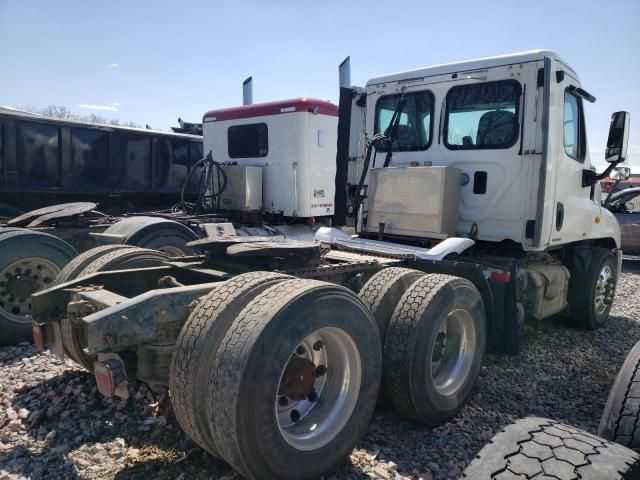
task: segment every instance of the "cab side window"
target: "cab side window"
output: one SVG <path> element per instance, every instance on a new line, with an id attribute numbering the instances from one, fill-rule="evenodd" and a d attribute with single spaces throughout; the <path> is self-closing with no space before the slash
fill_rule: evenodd
<path id="1" fill-rule="evenodd" d="M 402 151 L 420 151 L 425 150 L 430 147 L 432 136 L 432 119 L 434 108 L 434 94 L 429 91 L 406 93 L 406 102 L 400 116 L 396 133 L 391 146 L 393 152 Z M 397 93 L 380 97 L 376 104 L 375 117 L 375 134 L 384 133 L 388 128 L 401 96 Z M 387 147 L 381 145 L 378 151 L 386 151 Z"/>
<path id="2" fill-rule="evenodd" d="M 585 158 L 586 144 L 582 100 L 574 95 L 566 89 L 564 97 L 563 132 L 563 142 L 565 151 L 568 156 L 583 164 Z"/>

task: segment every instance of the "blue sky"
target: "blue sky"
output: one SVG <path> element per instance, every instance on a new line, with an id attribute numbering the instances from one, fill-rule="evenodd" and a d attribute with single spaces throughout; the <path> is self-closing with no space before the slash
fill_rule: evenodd
<path id="1" fill-rule="evenodd" d="M 586 108 L 589 145 L 599 163 L 612 111 L 627 109 L 632 114 L 630 143 L 635 163 L 640 164 L 640 0 L 537 1 L 533 2 L 459 0 L 455 2 L 406 0 L 401 2 L 328 1 L 138 1 L 0 0 L 0 105 L 64 105 L 77 113 L 91 113 L 166 129 L 180 117 L 198 121 L 206 110 L 241 104 L 241 81 L 251 74 L 254 78 L 254 102 L 308 96 L 337 101 L 337 64 L 351 54 L 352 83 L 363 85 L 371 76 L 416 67 L 538 48 L 554 49 L 578 71 L 584 87 L 599 100 Z"/>

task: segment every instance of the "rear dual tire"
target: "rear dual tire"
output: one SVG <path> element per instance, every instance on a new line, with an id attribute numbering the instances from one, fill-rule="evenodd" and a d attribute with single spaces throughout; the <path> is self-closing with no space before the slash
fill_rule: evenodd
<path id="1" fill-rule="evenodd" d="M 412 284 L 399 301 L 387 330 L 384 346 L 384 365 L 383 376 L 388 395 L 396 411 L 404 417 L 432 426 L 443 424 L 452 418 L 466 402 L 479 374 L 486 344 L 486 321 L 483 301 L 477 288 L 468 280 L 444 274 L 430 274 L 422 277 Z"/>
<path id="2" fill-rule="evenodd" d="M 390 267 L 384 269 L 372 276 L 362 288 L 358 295 L 372 313 L 379 330 L 384 353 L 384 347 L 387 329 L 397 305 L 404 294 L 416 280 L 425 275 L 423 272 L 407 268 L 395 267 Z M 391 408 L 392 404 L 383 378 L 379 394 L 378 404 L 383 408 Z"/>
<path id="3" fill-rule="evenodd" d="M 172 376 L 183 375 L 185 367 L 178 367 L 178 358 L 189 351 L 212 349 L 215 353 L 209 368 L 204 406 L 192 397 L 188 400 L 176 393 L 185 389 L 176 377 L 170 381 L 178 388 L 172 395 L 174 403 L 187 401 L 177 409 L 199 409 L 194 417 L 196 424 L 205 418 L 210 437 L 205 443 L 207 450 L 221 457 L 247 478 L 311 479 L 324 475 L 338 467 L 349 454 L 363 433 L 374 410 L 381 374 L 381 347 L 378 331 L 371 313 L 354 294 L 345 288 L 314 280 L 286 279 L 274 284 L 253 297 L 232 320 L 222 334 L 199 335 L 197 348 L 183 342 L 174 355 Z M 213 317 L 211 329 L 212 333 L 218 317 Z M 208 354 L 199 353 L 201 359 Z"/>
<path id="4" fill-rule="evenodd" d="M 477 288 L 468 280 L 447 275 L 425 273 L 412 269 L 392 267 L 383 270 L 372 277 L 358 294 L 373 313 L 382 338 L 384 363 L 382 385 L 379 403 L 383 406 L 392 406 L 404 417 L 430 425 L 439 425 L 451 419 L 466 402 L 480 370 L 486 342 L 486 321 L 483 301 Z"/>
<path id="5" fill-rule="evenodd" d="M 236 276 L 228 281 L 222 283 L 208 294 L 201 298 L 180 332 L 170 366 L 170 388 L 172 404 L 178 421 L 185 432 L 199 445 L 214 455 L 218 456 L 207 421 L 207 404 L 209 397 L 207 386 L 213 362 L 221 342 L 230 326 L 240 312 L 256 296 L 269 287 L 293 277 L 286 275 L 268 272 L 252 272 Z"/>

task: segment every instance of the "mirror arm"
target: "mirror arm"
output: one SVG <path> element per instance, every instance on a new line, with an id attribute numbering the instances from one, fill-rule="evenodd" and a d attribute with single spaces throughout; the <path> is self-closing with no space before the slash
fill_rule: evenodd
<path id="1" fill-rule="evenodd" d="M 592 170 L 583 170 L 582 175 L 582 187 L 589 187 L 608 176 L 615 166 L 616 166 L 624 160 L 620 160 L 615 162 L 611 162 L 604 172 L 598 174 Z"/>
<path id="2" fill-rule="evenodd" d="M 603 204 L 604 207 L 608 208 L 611 198 L 612 194 L 616 191 L 617 186 L 619 185 L 622 180 L 621 179 L 617 179 L 611 187 L 611 188 Z"/>

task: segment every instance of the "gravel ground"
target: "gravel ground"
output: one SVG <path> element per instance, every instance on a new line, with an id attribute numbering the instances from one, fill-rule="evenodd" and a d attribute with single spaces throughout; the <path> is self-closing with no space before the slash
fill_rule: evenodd
<path id="1" fill-rule="evenodd" d="M 522 336 L 522 353 L 517 356 L 488 356 L 470 402 L 452 422 L 437 428 L 430 428 L 401 420 L 391 412 L 376 412 L 365 436 L 346 464 L 330 478 L 425 479 L 457 478 L 474 454 L 503 426 L 527 414 L 548 417 L 595 432 L 610 386 L 627 353 L 640 336 L 640 270 L 627 268 L 620 281 L 616 303 L 606 328 L 593 332 L 582 332 L 546 322 L 536 326 L 527 326 Z M 230 467 L 206 454 L 184 435 L 175 421 L 167 394 L 152 392 L 141 382 L 130 386 L 131 396 L 127 402 L 102 397 L 96 390 L 93 378 L 70 361 L 61 362 L 49 353 L 38 354 L 32 346 L 0 347 L 0 480 L 13 478 L 118 479 L 239 479 Z"/>

